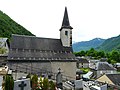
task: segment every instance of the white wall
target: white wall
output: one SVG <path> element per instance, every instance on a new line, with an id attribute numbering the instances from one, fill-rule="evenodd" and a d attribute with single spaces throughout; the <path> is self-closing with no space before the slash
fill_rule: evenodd
<path id="1" fill-rule="evenodd" d="M 112 74 L 116 73 L 116 70 L 100 70 L 98 71 L 97 72 L 97 77 L 99 77 L 105 73 L 106 74 Z"/>
<path id="2" fill-rule="evenodd" d="M 62 29 L 60 32 L 60 36 L 63 46 L 70 47 L 70 35 L 71 37 L 70 31 L 72 30 L 68 29 Z M 68 35 L 65 35 L 65 31 L 68 31 Z"/>

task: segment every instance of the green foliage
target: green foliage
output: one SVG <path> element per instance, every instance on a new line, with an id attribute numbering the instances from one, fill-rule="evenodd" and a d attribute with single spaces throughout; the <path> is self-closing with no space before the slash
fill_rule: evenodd
<path id="1" fill-rule="evenodd" d="M 97 51 L 93 48 L 89 49 L 91 50 L 86 51 L 86 55 L 88 56 L 95 57 L 97 56 Z"/>
<path id="2" fill-rule="evenodd" d="M 117 62 L 119 62 L 120 64 L 120 52 L 116 50 L 114 50 L 109 53 L 107 53 L 108 62 L 113 64 Z"/>
<path id="3" fill-rule="evenodd" d="M 5 54 L 7 51 L 8 50 L 4 48 L 0 48 L 0 54 Z"/>
<path id="4" fill-rule="evenodd" d="M 86 52 L 82 50 L 83 51 L 78 52 L 74 52 L 75 55 L 78 56 L 85 56 L 86 54 Z"/>
<path id="5" fill-rule="evenodd" d="M 50 90 L 55 90 L 55 85 L 53 81 L 49 81 L 49 84 Z"/>
<path id="6" fill-rule="evenodd" d="M 98 51 L 93 48 L 91 48 L 91 49 L 86 51 L 74 52 L 75 56 L 81 56 L 79 57 L 83 56 L 87 56 L 94 57 L 96 59 L 98 59 L 106 57 L 104 51 Z"/>
<path id="7" fill-rule="evenodd" d="M 10 39 L 12 34 L 26 35 L 32 35 L 33 37 L 33 34 L 29 31 L 27 30 L 19 24 L 17 23 L 13 20 L 7 15 L 1 11 L 0 12 L 0 37 L 6 37 Z"/>
<path id="8" fill-rule="evenodd" d="M 40 78 L 39 85 L 42 89 L 43 87 L 43 81 L 41 76 Z"/>
<path id="9" fill-rule="evenodd" d="M 3 90 L 13 90 L 14 85 L 14 81 L 12 76 L 11 75 L 7 75 L 5 76 L 4 77 L 4 83 L 2 87 L 5 89 Z"/>
<path id="10" fill-rule="evenodd" d="M 47 78 L 44 78 L 43 83 L 43 90 L 48 90 L 49 86 L 49 82 Z"/>
<path id="11" fill-rule="evenodd" d="M 93 58 L 94 59 L 98 59 L 105 58 L 109 59 L 108 60 L 107 59 L 108 63 L 112 63 L 113 64 L 119 62 L 120 64 L 120 51 L 118 50 L 114 50 L 110 52 L 105 53 L 104 51 L 98 51 L 93 48 L 89 49 L 91 50 L 85 51 L 75 52 L 75 54 L 74 52 L 75 56 L 89 56 Z"/>
<path id="12" fill-rule="evenodd" d="M 91 70 L 88 68 L 82 68 L 80 69 L 84 72 L 82 73 L 87 73 Z"/>
<path id="13" fill-rule="evenodd" d="M 32 90 L 55 90 L 55 83 L 53 81 L 49 81 L 48 78 L 44 78 L 40 77 L 40 80 L 38 80 L 38 76 L 37 75 L 33 75 L 31 80 L 32 84 Z M 29 73 L 27 76 L 28 78 L 32 76 L 30 75 Z"/>
<path id="14" fill-rule="evenodd" d="M 39 81 L 38 82 L 38 77 L 35 73 L 35 75 L 33 75 L 31 80 L 32 86 L 32 90 L 55 90 L 55 85 L 53 81 L 50 81 L 46 78 L 43 79 L 41 76 Z M 28 73 L 27 78 L 31 78 L 31 75 L 29 74 Z"/>
<path id="15" fill-rule="evenodd" d="M 37 88 L 38 82 L 38 77 L 35 73 L 35 76 L 34 74 L 31 80 L 32 85 L 32 89 L 35 90 Z"/>

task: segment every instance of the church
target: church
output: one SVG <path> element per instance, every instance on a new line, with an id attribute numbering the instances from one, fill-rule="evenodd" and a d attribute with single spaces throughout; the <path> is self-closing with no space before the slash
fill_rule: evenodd
<path id="1" fill-rule="evenodd" d="M 42 75 L 49 75 L 54 76 L 57 74 L 58 70 L 60 70 L 64 78 L 72 80 L 76 79 L 76 59 L 72 49 L 72 29 L 74 29 L 70 26 L 69 19 L 67 9 L 67 7 L 65 7 L 65 11 L 64 13 L 62 25 L 59 31 L 60 31 L 60 39 L 44 38 L 32 36 L 20 35 L 12 35 L 10 46 L 10 49 L 7 60 L 8 60 L 8 65 L 11 70 L 16 71 L 27 73 Z"/>

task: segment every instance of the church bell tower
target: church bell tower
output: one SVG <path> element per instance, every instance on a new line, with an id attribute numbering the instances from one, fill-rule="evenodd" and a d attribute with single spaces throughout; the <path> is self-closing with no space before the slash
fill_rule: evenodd
<path id="1" fill-rule="evenodd" d="M 69 19 L 67 9 L 67 7 L 65 7 L 65 10 L 62 24 L 60 31 L 60 38 L 63 46 L 67 47 L 71 47 L 72 45 L 72 29 L 74 29 L 70 26 Z"/>

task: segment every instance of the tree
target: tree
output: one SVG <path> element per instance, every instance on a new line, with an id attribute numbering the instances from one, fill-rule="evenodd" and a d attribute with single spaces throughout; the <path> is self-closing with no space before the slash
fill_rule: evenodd
<path id="1" fill-rule="evenodd" d="M 50 90 L 55 90 L 55 86 L 56 87 L 54 82 L 53 81 L 49 81 L 49 84 Z"/>
<path id="2" fill-rule="evenodd" d="M 118 50 L 114 50 L 106 54 L 107 59 L 108 57 L 108 62 L 113 64 L 119 62 L 120 62 L 120 52 Z"/>
<path id="3" fill-rule="evenodd" d="M 110 53 L 110 55 L 109 59 L 113 62 L 120 62 L 120 53 L 118 51 L 114 50 Z"/>
<path id="4" fill-rule="evenodd" d="M 93 48 L 89 49 L 91 50 L 86 51 L 86 55 L 88 56 L 95 57 L 97 56 L 97 51 Z"/>
<path id="5" fill-rule="evenodd" d="M 35 90 L 36 90 L 38 83 L 38 76 L 35 74 L 34 74 L 31 80 L 32 85 L 32 89 Z"/>
<path id="6" fill-rule="evenodd" d="M 86 52 L 82 50 L 80 53 L 80 56 L 85 56 Z"/>
<path id="7" fill-rule="evenodd" d="M 104 51 L 98 51 L 97 54 L 98 59 L 101 58 L 105 58 L 105 54 Z"/>
<path id="8" fill-rule="evenodd" d="M 7 75 L 5 76 L 4 76 L 3 80 L 4 80 L 2 88 L 3 86 L 4 90 L 13 90 L 14 85 L 14 81 L 12 76 L 11 75 Z"/>
<path id="9" fill-rule="evenodd" d="M 43 90 L 48 90 L 49 88 L 49 82 L 47 78 L 44 78 L 43 83 Z"/>
<path id="10" fill-rule="evenodd" d="M 41 88 L 43 88 L 43 81 L 41 76 L 40 79 L 39 83 Z"/>
<path id="11" fill-rule="evenodd" d="M 80 56 L 80 52 L 74 52 L 75 56 Z"/>
<path id="12" fill-rule="evenodd" d="M 86 52 L 82 50 L 83 51 L 73 53 L 76 55 L 74 56 L 85 56 L 86 54 Z"/>

